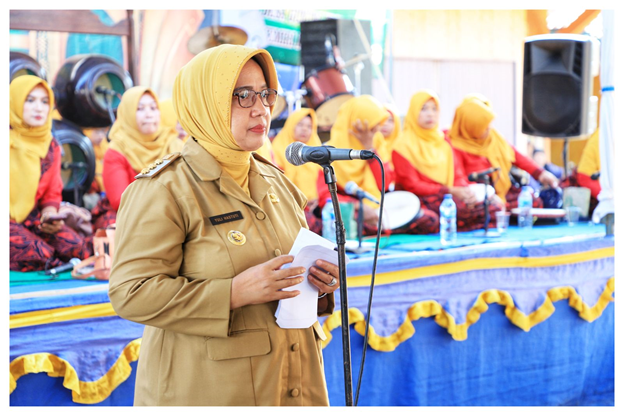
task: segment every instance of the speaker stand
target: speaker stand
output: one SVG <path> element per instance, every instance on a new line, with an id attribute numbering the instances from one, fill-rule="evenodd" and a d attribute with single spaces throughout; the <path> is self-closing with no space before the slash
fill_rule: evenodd
<path id="1" fill-rule="evenodd" d="M 569 145 L 568 138 L 566 137 L 564 138 L 563 149 L 563 161 L 564 167 L 563 165 L 564 171 L 564 178 L 568 178 L 568 155 Z"/>

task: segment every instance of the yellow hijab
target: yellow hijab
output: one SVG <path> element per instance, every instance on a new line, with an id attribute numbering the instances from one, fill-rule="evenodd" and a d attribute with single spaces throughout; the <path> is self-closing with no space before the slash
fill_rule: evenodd
<path id="1" fill-rule="evenodd" d="M 358 150 L 365 150 L 359 140 L 349 132 L 356 120 L 367 121 L 369 128 L 385 122 L 389 115 L 383 105 L 370 95 L 362 95 L 348 100 L 339 108 L 336 120 L 331 129 L 330 140 L 325 144 L 340 148 L 346 148 Z M 344 188 L 349 181 L 353 181 L 362 189 L 378 199 L 380 198 L 381 194 L 374 176 L 366 160 L 353 160 L 351 161 L 340 161 L 333 163 L 338 185 Z M 379 149 L 384 136 L 378 132 L 373 139 L 373 147 Z M 365 199 L 365 203 L 375 208 L 377 205 Z"/>
<path id="2" fill-rule="evenodd" d="M 181 69 L 176 78 L 173 89 L 173 101 L 178 119 L 185 131 L 212 155 L 224 170 L 228 174 L 248 193 L 248 176 L 251 152 L 242 150 L 233 137 L 231 130 L 231 118 L 232 96 L 238 77 L 245 63 L 253 57 L 257 60 L 263 71 L 267 84 L 272 89 L 278 89 L 277 75 L 271 55 L 267 50 L 228 44 L 216 46 L 200 53 Z"/>
<path id="3" fill-rule="evenodd" d="M 596 129 L 587 141 L 582 153 L 578 166 L 577 171 L 588 176 L 600 171 L 599 135 L 599 129 Z"/>
<path id="4" fill-rule="evenodd" d="M 318 172 L 322 170 L 321 166 L 315 163 L 306 163 L 299 166 L 295 166 L 291 164 L 286 160 L 285 153 L 286 147 L 295 141 L 295 128 L 298 123 L 306 117 L 310 116 L 312 123 L 312 133 L 306 145 L 311 146 L 321 146 L 322 144 L 317 132 L 317 119 L 314 110 L 306 108 L 302 108 L 289 115 L 282 129 L 275 138 L 272 143 L 276 163 L 284 170 L 286 175 L 306 196 L 309 202 L 318 198 L 317 184 Z"/>
<path id="5" fill-rule="evenodd" d="M 19 223 L 23 222 L 34 208 L 36 203 L 35 199 L 41 175 L 41 159 L 45 158 L 49 150 L 53 137 L 51 132 L 52 126 L 52 110 L 54 106 L 54 94 L 50 87 L 43 79 L 30 75 L 16 77 L 10 84 L 10 217 Z M 23 110 L 26 99 L 32 90 L 39 84 L 47 90 L 49 98 L 50 111 L 47 115 L 46 121 L 41 127 L 29 127 L 23 120 Z"/>
<path id="6" fill-rule="evenodd" d="M 385 162 L 391 163 L 392 159 L 392 152 L 395 144 L 401 131 L 401 122 L 400 117 L 398 114 L 398 110 L 393 107 L 389 105 L 385 104 L 384 107 L 392 118 L 394 122 L 394 127 L 391 133 L 388 137 L 384 137 L 384 140 L 380 144 L 380 146 L 377 150 L 381 159 Z"/>
<path id="7" fill-rule="evenodd" d="M 125 156 L 134 170 L 138 172 L 156 160 L 172 152 L 180 151 L 183 144 L 170 128 L 163 126 L 162 121 L 158 130 L 152 134 L 143 134 L 139 131 L 136 120 L 136 114 L 139 102 L 144 93 L 152 95 L 159 107 L 158 96 L 147 87 L 137 86 L 129 89 L 124 93 L 117 110 L 117 118 L 114 123 L 109 134 L 111 140 L 109 148 L 119 152 Z"/>
<path id="8" fill-rule="evenodd" d="M 439 130 L 437 125 L 430 129 L 424 129 L 417 123 L 421 111 L 426 102 L 433 99 L 439 111 L 440 108 L 439 99 L 436 93 L 430 90 L 421 90 L 412 96 L 408 112 L 406 116 L 404 129 L 399 136 L 393 149 L 405 158 L 421 173 L 443 185 L 449 187 L 453 186 L 454 178 L 453 152 L 451 146 L 445 141 L 443 132 Z"/>
<path id="9" fill-rule="evenodd" d="M 467 98 L 457 107 L 451 129 L 449 133 L 452 145 L 456 148 L 475 155 L 486 157 L 492 166 L 501 168 L 494 185 L 498 196 L 505 202 L 505 197 L 511 186 L 509 174 L 512 165 L 515 161 L 515 153 L 512 147 L 494 128 L 490 128 L 489 136 L 484 139 L 477 139 L 487 128 L 496 116 L 487 102 L 474 97 Z"/>

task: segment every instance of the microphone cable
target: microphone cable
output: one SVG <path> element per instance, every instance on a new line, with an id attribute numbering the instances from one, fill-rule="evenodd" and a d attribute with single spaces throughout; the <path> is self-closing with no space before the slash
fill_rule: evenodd
<path id="1" fill-rule="evenodd" d="M 371 281 L 367 308 L 365 329 L 363 349 L 357 384 L 355 402 L 355 406 L 357 406 L 358 402 L 365 360 L 368 341 L 368 337 L 372 304 L 374 285 L 377 263 L 381 234 L 384 202 L 386 185 L 385 184 L 385 172 L 382 160 L 375 153 L 374 157 L 378 162 L 381 168 L 382 184 L 379 213 L 377 234 L 373 262 L 373 267 L 371 277 Z"/>

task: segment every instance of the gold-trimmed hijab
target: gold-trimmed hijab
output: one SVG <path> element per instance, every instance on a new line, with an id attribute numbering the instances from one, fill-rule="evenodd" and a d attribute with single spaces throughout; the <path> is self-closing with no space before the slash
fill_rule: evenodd
<path id="1" fill-rule="evenodd" d="M 52 126 L 52 111 L 54 107 L 54 93 L 45 80 L 31 75 L 24 75 L 15 78 L 10 84 L 10 217 L 19 223 L 23 222 L 34 208 L 36 203 L 35 199 L 41 175 L 41 159 L 45 158 L 49 150 L 53 137 L 51 132 Z M 47 115 L 46 121 L 42 126 L 32 127 L 26 124 L 23 119 L 23 111 L 26 100 L 31 91 L 40 84 L 48 93 L 50 109 Z"/>
<path id="2" fill-rule="evenodd" d="M 412 96 L 406 117 L 404 130 L 400 134 L 394 147 L 395 151 L 404 157 L 420 172 L 429 178 L 448 187 L 453 186 L 454 180 L 453 149 L 444 138 L 443 132 L 436 126 L 430 129 L 425 129 L 418 124 L 419 115 L 423 107 L 429 100 L 433 100 L 439 111 L 440 107 L 439 98 L 433 90 L 420 90 Z"/>
<path id="3" fill-rule="evenodd" d="M 452 126 L 449 133 L 452 145 L 456 148 L 478 156 L 486 157 L 492 166 L 501 168 L 495 180 L 494 186 L 497 194 L 502 200 L 506 202 L 506 195 L 512 185 L 508 174 L 515 160 L 515 153 L 512 147 L 500 134 L 496 129 L 490 128 L 489 135 L 484 139 L 477 138 L 482 135 L 496 116 L 488 101 L 477 98 L 473 95 L 464 99 L 462 103 L 457 107 Z"/>
<path id="4" fill-rule="evenodd" d="M 390 115 L 380 102 L 370 95 L 362 95 L 348 100 L 339 108 L 336 120 L 331 129 L 330 140 L 325 144 L 340 148 L 360 150 L 365 150 L 359 140 L 350 133 L 354 124 L 359 119 L 362 123 L 367 120 L 369 128 L 376 126 L 386 121 Z M 375 178 L 366 160 L 338 161 L 332 165 L 335 172 L 338 185 L 344 188 L 349 181 L 353 181 L 362 189 L 378 199 L 382 196 Z M 384 138 L 378 131 L 373 138 L 373 147 L 378 149 Z M 372 202 L 367 200 L 363 202 L 372 207 L 378 207 Z"/>
<path id="5" fill-rule="evenodd" d="M 305 144 L 309 146 L 321 146 L 322 142 L 317 132 L 317 118 L 314 109 L 302 108 L 289 115 L 282 129 L 273 140 L 272 145 L 274 152 L 275 162 L 284 170 L 286 175 L 305 195 L 309 201 L 318 199 L 317 180 L 319 171 L 323 168 L 315 163 L 306 163 L 299 166 L 295 166 L 288 162 L 285 156 L 285 151 L 288 146 L 295 141 L 295 128 L 300 121 L 307 117 L 311 117 L 312 126 L 312 130 L 310 138 Z"/>
<path id="6" fill-rule="evenodd" d="M 235 45 L 225 44 L 202 51 L 182 68 L 176 77 L 173 88 L 173 101 L 178 120 L 186 132 L 192 137 L 214 157 L 226 173 L 233 177 L 236 182 L 248 193 L 248 176 L 251 152 L 242 150 L 235 140 L 231 130 L 231 118 L 232 96 L 239 75 L 246 62 L 253 58 L 260 64 L 269 88 L 278 89 L 277 75 L 272 57 L 267 50 Z"/>
<path id="7" fill-rule="evenodd" d="M 177 137 L 177 133 L 169 128 L 164 126 L 161 119 L 159 128 L 154 134 L 144 134 L 140 132 L 136 120 L 136 115 L 139 102 L 142 96 L 147 93 L 151 95 L 159 106 L 158 96 L 149 88 L 142 86 L 135 86 L 125 91 L 117 110 L 117 117 L 109 133 L 110 143 L 109 148 L 114 150 L 124 155 L 134 170 L 139 172 L 155 161 L 170 153 L 180 151 L 183 144 Z"/>

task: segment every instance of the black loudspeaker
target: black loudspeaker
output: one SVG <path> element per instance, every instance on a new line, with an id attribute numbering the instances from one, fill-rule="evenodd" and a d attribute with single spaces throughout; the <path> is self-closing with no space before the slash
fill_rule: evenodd
<path id="1" fill-rule="evenodd" d="M 33 75 L 47 81 L 46 76 L 46 71 L 35 59 L 28 55 L 17 51 L 10 51 L 10 82 L 19 76 L 24 75 Z"/>
<path id="2" fill-rule="evenodd" d="M 85 136 L 80 128 L 74 124 L 66 120 L 53 120 L 52 134 L 61 146 L 62 159 L 61 162 L 61 176 L 63 183 L 62 197 L 64 201 L 68 201 L 78 206 L 83 206 L 83 202 L 82 198 L 85 193 L 90 187 L 94 179 L 96 163 L 94 150 L 90 139 Z"/>
<path id="3" fill-rule="evenodd" d="M 366 54 L 366 46 L 370 46 L 371 27 L 369 21 L 358 20 L 365 39 L 362 39 L 355 22 L 351 20 L 326 19 L 315 21 L 300 22 L 301 63 L 304 69 L 306 79 L 313 72 L 333 64 L 332 57 L 328 55 L 328 41 L 332 42 L 339 49 L 341 57 L 347 64 L 344 71 L 352 83 L 356 84 L 355 62 L 362 62 L 364 66 L 360 73 L 360 89 L 359 94 L 372 94 L 372 68 L 369 59 L 362 59 Z"/>
<path id="4" fill-rule="evenodd" d="M 95 54 L 82 54 L 73 56 L 67 59 L 58 71 L 55 82 L 56 105 L 59 112 L 63 118 L 72 122 L 81 127 L 105 127 L 111 125 L 122 95 L 125 91 L 133 86 L 133 82 L 128 72 L 118 63 L 107 56 Z"/>
<path id="5" fill-rule="evenodd" d="M 557 34 L 531 36 L 525 40 L 524 51 L 522 118 L 522 133 L 535 136 L 554 138 L 571 138 L 590 134 L 596 129 L 597 105 L 597 97 L 592 97 L 593 85 L 593 78 L 597 73 L 597 57 L 599 48 L 595 40 L 589 36 Z"/>

